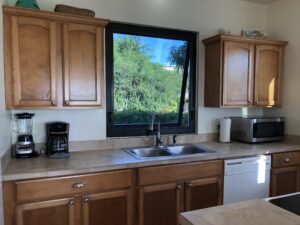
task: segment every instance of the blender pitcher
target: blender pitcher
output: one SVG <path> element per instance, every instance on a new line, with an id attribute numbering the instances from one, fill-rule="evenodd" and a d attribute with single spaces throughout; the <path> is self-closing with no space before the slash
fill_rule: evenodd
<path id="1" fill-rule="evenodd" d="M 22 113 L 20 114 L 15 114 L 15 118 L 12 122 L 12 130 L 19 135 L 32 135 L 33 129 L 33 118 L 35 114 L 26 113 Z"/>

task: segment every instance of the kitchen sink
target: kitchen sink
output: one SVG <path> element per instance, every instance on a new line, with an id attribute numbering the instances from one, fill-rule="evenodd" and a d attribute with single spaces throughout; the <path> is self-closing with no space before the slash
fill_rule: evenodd
<path id="1" fill-rule="evenodd" d="M 212 151 L 203 149 L 197 146 L 193 145 L 180 145 L 176 146 L 170 146 L 166 147 L 167 151 L 171 153 L 173 155 L 186 155 L 193 154 L 210 153 L 214 151 Z"/>
<path id="2" fill-rule="evenodd" d="M 127 148 L 123 149 L 128 153 L 136 158 L 141 159 L 146 159 L 162 157 L 171 157 L 185 155 L 199 154 L 208 153 L 213 153 L 214 151 L 203 149 L 201 147 L 194 145 L 178 145 L 174 146 L 170 146 L 152 147 L 143 147 Z"/>
<path id="3" fill-rule="evenodd" d="M 141 148 L 129 148 L 125 149 L 126 152 L 133 156 L 137 158 L 147 158 L 160 157 L 171 156 L 173 155 L 169 152 L 165 150 L 167 149 L 163 147 L 145 147 Z"/>

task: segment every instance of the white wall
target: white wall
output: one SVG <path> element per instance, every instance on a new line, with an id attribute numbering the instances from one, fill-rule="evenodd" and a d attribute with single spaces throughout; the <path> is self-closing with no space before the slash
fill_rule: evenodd
<path id="1" fill-rule="evenodd" d="M 79 7 L 83 7 L 95 10 L 98 17 L 107 18 L 116 21 L 120 21 L 189 30 L 198 31 L 200 35 L 200 40 L 216 34 L 219 28 L 230 29 L 233 34 L 240 34 L 242 28 L 256 27 L 261 28 L 265 28 L 266 24 L 266 6 L 237 0 L 149 0 L 65 0 L 40 0 L 39 2 L 41 9 L 53 10 L 55 5 L 61 3 Z M 71 123 L 71 140 L 83 140 L 106 139 L 106 133 L 105 110 L 59 111 L 51 111 L 33 111 L 37 114 L 35 120 L 36 127 L 35 138 L 36 142 L 44 142 L 44 123 L 53 120 L 64 120 Z M 198 133 L 210 133 L 216 131 L 216 119 L 230 115 L 241 115 L 241 110 L 226 110 L 203 108 L 204 82 L 204 46 L 200 42 L 199 49 L 199 82 Z M 251 110 L 250 114 L 261 114 L 263 110 Z M 10 4 L 14 4 L 15 0 L 8 0 Z"/>
<path id="2" fill-rule="evenodd" d="M 269 115 L 284 116 L 287 118 L 287 133 L 289 134 L 300 135 L 300 102 L 299 97 L 300 93 L 299 89 L 300 85 L 300 31 L 298 24 L 300 20 L 300 0 L 278 0 L 268 6 L 267 15 L 267 24 L 270 37 L 277 39 L 289 41 L 286 51 L 285 74 L 283 108 L 275 110 L 265 110 L 265 114 Z"/>

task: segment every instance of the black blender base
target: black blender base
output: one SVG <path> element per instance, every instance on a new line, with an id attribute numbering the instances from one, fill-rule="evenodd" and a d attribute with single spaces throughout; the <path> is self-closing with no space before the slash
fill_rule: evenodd
<path id="1" fill-rule="evenodd" d="M 39 156 L 39 153 L 35 151 L 33 153 L 27 154 L 20 154 L 16 153 L 16 158 L 19 159 L 31 158 L 35 158 Z"/>

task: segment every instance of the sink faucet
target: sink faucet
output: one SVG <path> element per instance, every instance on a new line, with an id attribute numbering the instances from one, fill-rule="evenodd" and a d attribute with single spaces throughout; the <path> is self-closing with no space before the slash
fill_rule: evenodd
<path id="1" fill-rule="evenodd" d="M 154 123 L 156 118 L 157 122 L 157 128 L 155 140 L 155 146 L 160 146 L 158 147 L 162 146 L 163 142 L 161 139 L 160 128 L 160 117 L 156 114 L 155 113 L 152 117 L 151 121 L 149 125 L 148 131 L 149 131 L 153 132 L 154 130 Z"/>

